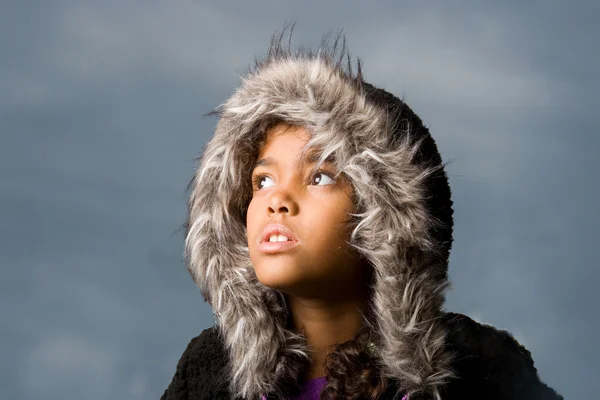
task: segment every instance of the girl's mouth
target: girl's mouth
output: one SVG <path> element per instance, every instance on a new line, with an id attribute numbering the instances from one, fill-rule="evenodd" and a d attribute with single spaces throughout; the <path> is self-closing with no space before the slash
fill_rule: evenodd
<path id="1" fill-rule="evenodd" d="M 261 242 L 258 247 L 258 250 L 264 253 L 273 254 L 285 252 L 294 249 L 299 243 L 298 241 L 288 240 L 289 241 L 269 242 L 270 241 Z"/>

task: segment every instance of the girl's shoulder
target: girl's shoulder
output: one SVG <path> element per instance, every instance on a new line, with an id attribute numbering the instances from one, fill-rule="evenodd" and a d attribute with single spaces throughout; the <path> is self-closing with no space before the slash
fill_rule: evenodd
<path id="1" fill-rule="evenodd" d="M 456 376 L 447 387 L 447 392 L 452 394 L 449 398 L 460 398 L 460 394 L 485 394 L 485 399 L 523 399 L 556 400 L 564 398 L 540 380 L 530 351 L 518 342 L 510 332 L 485 324 L 477 322 L 465 315 L 454 313 L 445 313 L 443 317 L 447 332 L 446 339 L 446 351 L 453 355 L 453 370 Z"/>
<path id="2" fill-rule="evenodd" d="M 213 326 L 205 330 L 190 341 L 177 364 L 176 371 L 168 387 L 162 396 L 161 400 L 185 400 L 189 399 L 200 400 L 208 400 L 231 399 L 227 383 L 228 369 L 228 360 L 217 328 Z"/>

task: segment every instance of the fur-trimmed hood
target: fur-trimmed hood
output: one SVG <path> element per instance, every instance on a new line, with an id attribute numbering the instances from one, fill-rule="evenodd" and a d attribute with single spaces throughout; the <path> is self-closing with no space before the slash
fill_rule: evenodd
<path id="1" fill-rule="evenodd" d="M 250 174 L 267 127 L 277 120 L 304 127 L 312 134 L 306 148 L 318 150 L 322 161 L 333 152 L 337 169 L 352 182 L 358 208 L 350 242 L 369 261 L 375 272 L 370 302 L 375 318 L 370 322 L 380 338 L 378 356 L 386 374 L 397 381 L 405 394 L 426 393 L 439 400 L 441 388 L 453 375 L 451 354 L 444 346 L 446 331 L 440 319 L 448 282 L 447 268 L 452 241 L 452 204 L 447 176 L 435 143 L 428 130 L 407 105 L 395 96 L 364 81 L 359 60 L 355 73 L 340 36 L 331 47 L 327 41 L 315 52 L 304 50 L 294 52 L 282 44 L 281 36 L 273 40 L 267 57 L 250 69 L 233 95 L 213 113 L 220 117 L 214 136 L 202 151 L 197 172 L 190 183 L 189 216 L 186 227 L 185 255 L 188 270 L 214 311 L 217 325 L 228 352 L 231 366 L 230 387 L 233 395 L 254 399 L 263 393 L 284 393 L 286 383 L 297 380 L 310 354 L 304 338 L 287 327 L 288 311 L 282 294 L 261 284 L 257 279 L 250 260 L 246 234 L 246 209 L 251 197 Z"/>

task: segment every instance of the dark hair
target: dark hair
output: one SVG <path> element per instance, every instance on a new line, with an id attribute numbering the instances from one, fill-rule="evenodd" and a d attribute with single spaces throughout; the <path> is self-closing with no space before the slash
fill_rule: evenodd
<path id="1" fill-rule="evenodd" d="M 337 400 L 341 399 L 354 400 L 376 400 L 389 393 L 395 393 L 397 389 L 394 381 L 384 375 L 380 369 L 376 352 L 376 344 L 373 330 L 365 325 L 357 333 L 353 339 L 337 345 L 334 351 L 325 358 L 325 368 L 327 379 L 327 383 L 323 389 L 320 398 L 324 400 Z"/>

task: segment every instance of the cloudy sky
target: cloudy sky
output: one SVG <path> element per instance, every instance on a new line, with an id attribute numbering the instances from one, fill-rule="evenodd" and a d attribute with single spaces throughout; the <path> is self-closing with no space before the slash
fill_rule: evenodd
<path id="1" fill-rule="evenodd" d="M 212 314 L 185 269 L 182 254 L 186 185 L 193 174 L 195 157 L 212 134 L 217 119 L 201 116 L 223 102 L 233 91 L 246 67 L 265 53 L 271 33 L 296 20 L 293 44 L 316 47 L 323 32 L 344 29 L 351 53 L 363 59 L 365 79 L 404 98 L 430 128 L 448 165 L 456 213 L 455 241 L 450 266 L 453 289 L 447 296 L 447 308 L 511 331 L 531 351 L 541 378 L 568 398 L 591 398 L 600 388 L 599 310 L 593 299 L 600 282 L 595 255 L 600 244 L 598 205 L 600 53 L 598 47 L 600 6 L 591 2 L 420 2 L 381 1 L 374 5 L 356 1 L 308 2 L 209 2 L 186 0 L 0 1 L 0 310 L 1 314 L 0 399 L 158 399 L 172 378 L 178 360 L 190 339 L 212 324 Z"/>

